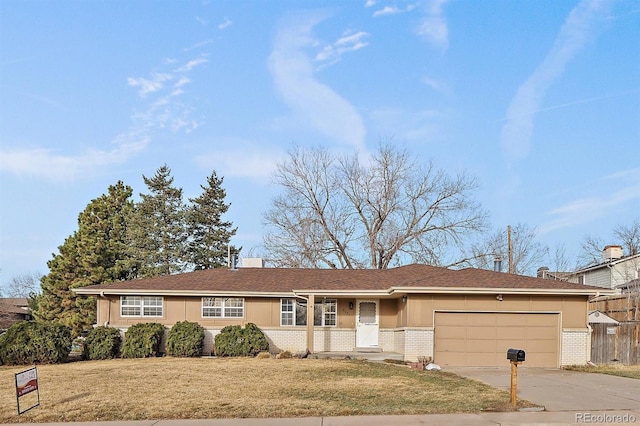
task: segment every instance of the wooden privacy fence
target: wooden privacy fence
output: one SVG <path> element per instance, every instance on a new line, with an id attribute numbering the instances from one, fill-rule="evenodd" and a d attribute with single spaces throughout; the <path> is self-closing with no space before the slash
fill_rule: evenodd
<path id="1" fill-rule="evenodd" d="M 640 292 L 634 292 L 630 293 L 627 293 L 609 296 L 602 296 L 591 299 L 589 309 L 592 310 L 597 310 L 621 322 L 630 321 L 640 321 Z"/>
<path id="2" fill-rule="evenodd" d="M 591 340 L 591 362 L 598 364 L 606 364 L 618 362 L 627 365 L 636 365 L 640 364 L 640 321 L 622 322 L 617 325 L 613 324 L 591 324 L 592 329 Z"/>

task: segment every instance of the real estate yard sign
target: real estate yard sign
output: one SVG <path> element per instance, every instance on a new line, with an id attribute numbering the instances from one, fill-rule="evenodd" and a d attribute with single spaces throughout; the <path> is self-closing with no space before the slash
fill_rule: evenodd
<path id="1" fill-rule="evenodd" d="M 39 393 L 37 371 L 36 367 L 15 374 L 17 405 L 19 415 L 39 405 Z M 27 399 L 31 402 L 26 409 L 22 410 L 20 404 L 22 399 Z M 36 393 L 28 397 L 24 397 L 34 392 Z"/>

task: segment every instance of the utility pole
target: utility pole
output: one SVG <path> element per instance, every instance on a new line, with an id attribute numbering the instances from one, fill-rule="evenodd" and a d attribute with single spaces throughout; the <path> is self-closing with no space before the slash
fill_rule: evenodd
<path id="1" fill-rule="evenodd" d="M 514 273 L 513 268 L 513 254 L 512 250 L 511 231 L 511 227 L 509 224 L 507 228 L 508 249 L 508 271 L 509 275 Z"/>

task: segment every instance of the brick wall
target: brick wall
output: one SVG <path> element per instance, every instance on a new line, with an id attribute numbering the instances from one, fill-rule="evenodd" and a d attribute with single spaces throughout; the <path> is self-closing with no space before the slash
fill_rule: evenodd
<path id="1" fill-rule="evenodd" d="M 336 351 L 341 352 L 354 350 L 355 344 L 355 329 L 327 328 L 316 328 L 314 331 L 314 351 L 319 352 Z"/>
<path id="2" fill-rule="evenodd" d="M 379 334 L 379 347 L 385 352 L 395 352 L 395 329 L 380 329 Z"/>
<path id="3" fill-rule="evenodd" d="M 261 328 L 269 343 L 271 353 L 278 353 L 282 351 L 300 352 L 305 350 L 307 341 L 306 336 L 306 327 L 293 327 L 289 329 L 283 328 Z"/>
<path id="4" fill-rule="evenodd" d="M 562 331 L 561 358 L 561 366 L 570 365 L 583 365 L 587 363 L 590 358 L 590 337 L 588 329 L 565 329 Z"/>
<path id="5" fill-rule="evenodd" d="M 394 332 L 394 352 L 404 354 L 405 348 L 405 333 L 404 329 L 395 329 Z"/>
<path id="6" fill-rule="evenodd" d="M 418 357 L 421 356 L 433 357 L 434 339 L 434 332 L 433 328 L 405 328 L 404 339 L 405 342 L 404 351 L 399 352 L 404 354 L 404 359 L 408 361 L 417 361 Z"/>

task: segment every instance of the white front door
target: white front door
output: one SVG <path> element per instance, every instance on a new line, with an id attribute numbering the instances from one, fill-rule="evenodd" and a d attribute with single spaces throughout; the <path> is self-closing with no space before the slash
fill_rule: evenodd
<path id="1" fill-rule="evenodd" d="M 373 347 L 377 347 L 378 343 L 379 321 L 378 302 L 377 300 L 361 300 L 357 302 L 356 338 L 356 347 L 362 348 Z"/>

